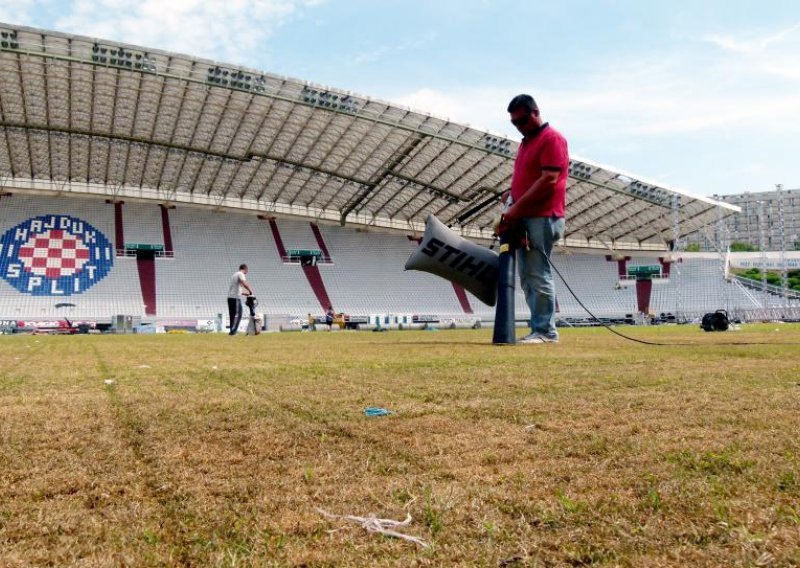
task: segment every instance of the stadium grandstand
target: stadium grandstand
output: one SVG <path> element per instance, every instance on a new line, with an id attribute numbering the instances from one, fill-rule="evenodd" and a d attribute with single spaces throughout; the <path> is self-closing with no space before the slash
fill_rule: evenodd
<path id="1" fill-rule="evenodd" d="M 432 213 L 463 237 L 490 245 L 501 193 L 509 187 L 517 141 L 359 94 L 250 69 L 148 48 L 0 23 L 0 321 L 33 322 L 65 318 L 101 324 L 125 321 L 221 330 L 228 278 L 245 261 L 267 328 L 294 328 L 331 306 L 352 326 L 384 327 L 426 325 L 476 326 L 493 319 L 493 310 L 464 290 L 430 274 L 403 271 L 404 262 L 417 245 L 427 217 Z M 782 288 L 753 287 L 730 275 L 727 244 L 717 229 L 740 211 L 736 205 L 676 190 L 588 160 L 572 159 L 567 197 L 567 232 L 552 260 L 577 296 L 599 318 L 614 321 L 688 321 L 720 308 L 741 319 L 796 318 L 800 301 Z M 558 289 L 558 313 L 563 324 L 589 323 L 589 315 L 562 284 Z M 715 245 L 705 252 L 685 252 L 688 235 L 704 235 Z M 524 320 L 527 309 L 519 291 L 516 312 Z"/>

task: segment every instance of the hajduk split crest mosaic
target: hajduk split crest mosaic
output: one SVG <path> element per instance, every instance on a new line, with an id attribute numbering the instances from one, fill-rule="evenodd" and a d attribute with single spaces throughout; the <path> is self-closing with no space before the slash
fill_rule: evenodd
<path id="1" fill-rule="evenodd" d="M 110 242 L 102 232 L 83 220 L 67 215 L 45 215 L 31 218 L 7 230 L 0 239 L 0 276 L 21 293 L 37 296 L 66 296 L 83 293 L 107 276 L 113 265 L 114 251 Z"/>

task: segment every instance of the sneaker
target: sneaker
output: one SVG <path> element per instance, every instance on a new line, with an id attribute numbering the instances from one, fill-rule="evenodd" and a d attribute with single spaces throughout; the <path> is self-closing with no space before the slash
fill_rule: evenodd
<path id="1" fill-rule="evenodd" d="M 554 343 L 558 343 L 559 340 L 558 337 L 551 337 L 534 332 L 516 341 L 521 344 L 533 344 Z"/>

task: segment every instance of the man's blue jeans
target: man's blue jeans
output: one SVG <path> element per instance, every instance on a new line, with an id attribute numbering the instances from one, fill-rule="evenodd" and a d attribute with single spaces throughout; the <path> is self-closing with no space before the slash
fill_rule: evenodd
<path id="1" fill-rule="evenodd" d="M 549 262 L 542 253 L 550 257 L 553 246 L 564 234 L 565 222 L 563 218 L 541 217 L 523 218 L 520 222 L 527 233 L 527 237 L 530 243 L 530 251 L 521 246 L 517 252 L 517 261 L 521 286 L 531 313 L 530 327 L 532 332 L 554 339 L 558 338 L 555 323 L 555 292 L 553 276 Z"/>
<path id="2" fill-rule="evenodd" d="M 230 328 L 229 335 L 236 335 L 242 318 L 242 303 L 240 298 L 228 298 L 228 303 Z"/>

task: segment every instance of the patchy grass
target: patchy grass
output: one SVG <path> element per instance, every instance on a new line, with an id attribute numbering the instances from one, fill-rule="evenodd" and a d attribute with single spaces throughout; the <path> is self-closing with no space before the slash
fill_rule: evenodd
<path id="1" fill-rule="evenodd" d="M 558 345 L 494 347 L 488 331 L 287 334 L 258 336 L 10 337 L 0 338 L 0 565 L 5 566 L 544 566 L 800 566 L 800 348 L 775 342 L 800 342 L 800 326 L 764 325 L 720 335 L 673 327 L 629 330 L 644 339 L 697 342 L 693 347 L 651 347 L 625 342 L 601 329 L 565 330 Z M 320 517 L 316 507 L 338 514 L 403 519 L 407 511 L 414 519 L 406 531 L 431 543 L 427 549 Z M 363 416 L 365 406 L 389 407 L 395 414 L 377 419 Z M 725 346 L 720 341 L 759 341 L 764 345 Z"/>

